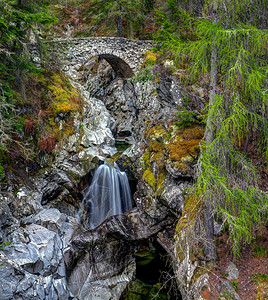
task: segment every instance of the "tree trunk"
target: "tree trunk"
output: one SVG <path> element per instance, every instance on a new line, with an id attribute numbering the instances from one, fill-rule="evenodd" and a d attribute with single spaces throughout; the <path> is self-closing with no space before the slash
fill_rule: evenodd
<path id="1" fill-rule="evenodd" d="M 214 42 L 212 44 L 211 63 L 210 85 L 209 100 L 209 110 L 212 108 L 215 102 L 215 98 L 217 81 L 217 49 Z M 213 140 L 213 128 L 214 130 L 213 122 L 214 120 L 210 118 L 212 117 L 208 115 L 207 125 L 206 127 L 205 138 L 207 145 L 211 144 Z"/>
<path id="2" fill-rule="evenodd" d="M 134 39 L 133 23 L 131 20 L 130 20 L 128 22 L 128 38 L 130 39 Z"/>
<path id="3" fill-rule="evenodd" d="M 119 14 L 117 17 L 117 33 L 118 37 L 122 37 L 122 18 Z"/>
<path id="4" fill-rule="evenodd" d="M 16 66 L 15 71 L 15 78 L 16 86 L 22 97 L 24 100 L 26 97 L 24 81 L 24 70 L 22 70 L 21 65 L 19 62 Z M 21 58 L 23 54 L 23 50 L 19 44 L 17 48 L 15 51 L 18 58 Z"/>
<path id="5" fill-rule="evenodd" d="M 213 200 L 211 197 L 207 197 L 205 204 L 205 211 L 204 218 L 205 224 L 206 238 L 204 248 L 204 253 L 208 260 L 215 260 L 217 257 L 216 247 L 214 243 L 214 217 Z M 209 105 L 209 110 L 213 106 L 215 102 L 215 98 L 217 81 L 217 48 L 214 41 L 212 45 L 211 62 L 211 75 L 210 82 Z M 215 127 L 214 123 L 216 121 L 212 119 L 210 115 L 208 117 L 205 135 L 206 144 L 208 148 L 213 141 L 213 134 Z"/>

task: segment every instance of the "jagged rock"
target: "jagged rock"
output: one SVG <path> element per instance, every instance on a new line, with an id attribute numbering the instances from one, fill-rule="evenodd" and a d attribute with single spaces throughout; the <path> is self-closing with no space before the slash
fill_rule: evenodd
<path id="1" fill-rule="evenodd" d="M 239 271 L 235 264 L 233 262 L 229 262 L 228 265 L 228 266 L 226 270 L 226 272 L 228 275 L 227 279 L 230 280 L 235 280 L 237 279 L 239 275 Z"/>
<path id="2" fill-rule="evenodd" d="M 65 267 L 63 259 L 63 249 L 67 247 L 69 241 L 76 232 L 82 230 L 76 219 L 61 213 L 56 209 L 44 209 L 35 216 L 24 219 L 24 225 L 9 235 L 8 237 L 11 241 L 10 245 L 4 247 L 3 254 L 0 254 L 0 292 L 2 290 L 3 299 L 33 299 L 35 294 L 37 300 L 49 299 L 53 300 L 70 299 L 70 293 L 67 285 Z M 4 268 L 5 272 L 1 272 L 1 268 Z"/>
<path id="3" fill-rule="evenodd" d="M 12 233 L 9 237 L 12 242 L 12 247 L 6 247 L 4 250 L 5 255 L 10 259 L 14 261 L 19 265 L 25 270 L 32 274 L 40 274 L 44 276 L 47 276 L 53 273 L 58 267 L 62 256 L 61 252 L 62 248 L 62 243 L 58 234 L 47 229 L 39 225 L 34 224 L 30 224 L 25 227 L 18 230 Z"/>
<path id="4" fill-rule="evenodd" d="M 171 77 L 161 78 L 160 77 L 160 81 L 158 85 L 157 86 L 157 91 L 159 96 L 161 100 L 170 105 L 171 104 L 175 106 L 181 105 L 182 101 L 182 98 L 181 91 L 179 88 L 179 84 L 170 76 Z"/>
<path id="5" fill-rule="evenodd" d="M 238 294 L 235 290 L 233 285 L 230 281 L 226 280 L 221 280 L 222 282 L 222 290 L 223 294 L 224 294 L 231 298 L 231 299 L 240 300 L 241 300 L 240 296 Z"/>
<path id="6" fill-rule="evenodd" d="M 53 276 L 47 276 L 45 277 L 29 273 L 25 270 L 18 264 L 10 259 L 6 256 L 0 253 L 0 296 L 1 300 L 33 300 L 31 299 L 42 300 L 46 299 L 53 300 L 70 300 L 70 294 L 66 282 L 65 278 L 53 279 Z"/>
<path id="7" fill-rule="evenodd" d="M 133 275 L 133 267 L 129 267 L 133 264 L 134 259 L 133 255 L 139 249 L 139 243 L 148 238 L 154 235 L 165 227 L 173 223 L 173 219 L 163 219 L 157 222 L 147 216 L 137 209 L 132 209 L 131 211 L 122 215 L 113 216 L 104 222 L 94 230 L 85 232 L 76 236 L 72 241 L 69 249 L 65 252 L 64 257 L 67 270 L 69 287 L 74 295 L 80 297 L 86 287 L 90 285 L 92 290 L 103 288 L 104 281 L 109 278 L 106 282 L 106 289 L 111 284 L 110 280 L 113 280 L 114 285 L 123 280 L 122 275 L 126 283 L 132 279 Z M 128 274 L 123 272 L 126 268 L 129 269 Z M 97 279 L 100 283 L 96 283 Z"/>
<path id="8" fill-rule="evenodd" d="M 60 213 L 59 209 L 51 208 L 49 209 L 44 209 L 33 218 L 33 222 L 46 228 L 51 231 L 55 232 L 60 236 L 63 243 L 63 249 L 67 247 L 68 244 L 71 239 L 78 231 L 82 233 L 83 230 L 77 219 L 73 217 L 65 215 L 66 214 Z"/>
<path id="9" fill-rule="evenodd" d="M 21 187 L 20 187 L 16 195 L 16 197 L 14 205 L 15 207 L 14 216 L 20 218 L 32 215 L 33 214 L 37 213 L 42 209 L 41 202 L 41 198 L 40 193 L 25 186 Z"/>

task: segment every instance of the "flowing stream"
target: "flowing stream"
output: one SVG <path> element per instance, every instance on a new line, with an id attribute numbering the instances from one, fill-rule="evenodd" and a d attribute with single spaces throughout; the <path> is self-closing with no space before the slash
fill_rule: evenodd
<path id="1" fill-rule="evenodd" d="M 132 199 L 128 179 L 125 172 L 120 171 L 120 170 L 115 162 L 113 166 L 105 161 L 95 172 L 91 184 L 85 190 L 81 208 L 79 212 L 79 218 L 82 224 L 89 229 L 94 229 L 110 216 L 120 214 L 128 210 L 132 207 Z"/>

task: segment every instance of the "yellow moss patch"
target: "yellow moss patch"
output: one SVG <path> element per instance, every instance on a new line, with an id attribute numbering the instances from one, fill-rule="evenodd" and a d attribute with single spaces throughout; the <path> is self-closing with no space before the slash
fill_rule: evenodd
<path id="1" fill-rule="evenodd" d="M 164 169 L 158 173 L 157 180 L 156 195 L 159 196 L 163 193 L 164 189 L 165 188 L 163 184 L 165 179 L 167 175 L 167 171 Z"/>
<path id="2" fill-rule="evenodd" d="M 142 160 L 146 165 L 150 166 L 150 161 L 151 153 L 147 151 L 143 154 L 141 161 Z"/>
<path id="3" fill-rule="evenodd" d="M 149 51 L 144 54 L 145 56 L 145 62 L 151 65 L 152 65 L 156 62 L 158 55 L 158 54 L 151 51 Z"/>
<path id="4" fill-rule="evenodd" d="M 192 245 L 194 241 L 190 241 L 191 237 L 194 238 L 191 233 L 194 229 L 194 225 L 198 217 L 198 214 L 200 210 L 201 206 L 201 201 L 200 197 L 195 195 L 192 195 L 186 198 L 184 207 L 182 212 L 182 216 L 177 224 L 176 229 L 177 251 L 177 256 L 180 261 L 182 261 L 185 257 L 185 252 L 190 250 L 185 248 L 191 243 Z M 191 255 L 195 255 L 194 254 L 193 248 L 190 252 Z M 193 257 L 192 260 L 194 259 Z"/>
<path id="5" fill-rule="evenodd" d="M 151 156 L 151 160 L 152 162 L 156 162 L 158 166 L 159 165 L 164 165 L 165 161 L 165 157 L 164 153 L 162 153 L 164 152 L 164 148 L 163 148 L 163 152 L 159 152 L 153 153 Z"/>
<path id="6" fill-rule="evenodd" d="M 63 129 L 62 134 L 65 136 L 69 136 L 74 134 L 75 133 L 74 128 L 72 125 L 73 125 L 71 121 L 67 123 L 66 123 L 63 125 Z"/>
<path id="7" fill-rule="evenodd" d="M 201 206 L 201 201 L 199 197 L 192 195 L 186 198 L 184 207 L 182 212 L 182 216 L 177 224 L 176 229 L 176 234 L 180 234 L 182 230 L 185 230 L 190 229 L 190 226 L 194 225 L 198 216 Z"/>
<path id="8" fill-rule="evenodd" d="M 164 140 L 168 135 L 168 133 L 165 128 L 161 125 L 156 125 L 158 126 L 155 126 L 146 130 L 145 135 L 146 139 L 150 142 L 150 141 L 155 140 L 164 141 Z"/>
<path id="9" fill-rule="evenodd" d="M 67 113 L 78 109 L 79 96 L 75 91 L 71 90 L 66 90 L 58 86 L 54 85 L 49 85 L 48 88 L 52 93 L 52 102 L 50 106 L 50 107 L 55 114 L 63 113 Z"/>
<path id="10" fill-rule="evenodd" d="M 146 180 L 144 181 L 148 183 L 153 190 L 155 190 L 156 185 L 156 181 L 154 176 L 152 172 L 148 169 L 146 170 L 145 171 L 143 175 L 143 179 Z"/>

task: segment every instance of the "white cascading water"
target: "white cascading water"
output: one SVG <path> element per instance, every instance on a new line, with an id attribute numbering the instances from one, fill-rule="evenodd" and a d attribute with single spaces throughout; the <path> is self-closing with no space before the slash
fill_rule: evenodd
<path id="1" fill-rule="evenodd" d="M 95 172 L 90 186 L 85 191 L 81 208 L 79 212 L 79 217 L 81 222 L 90 229 L 93 229 L 103 222 L 107 218 L 113 215 L 121 214 L 132 207 L 131 193 L 127 176 L 125 172 L 121 172 L 115 162 L 113 166 L 105 161 Z M 88 223 L 85 219 L 86 215 L 89 216 Z"/>

